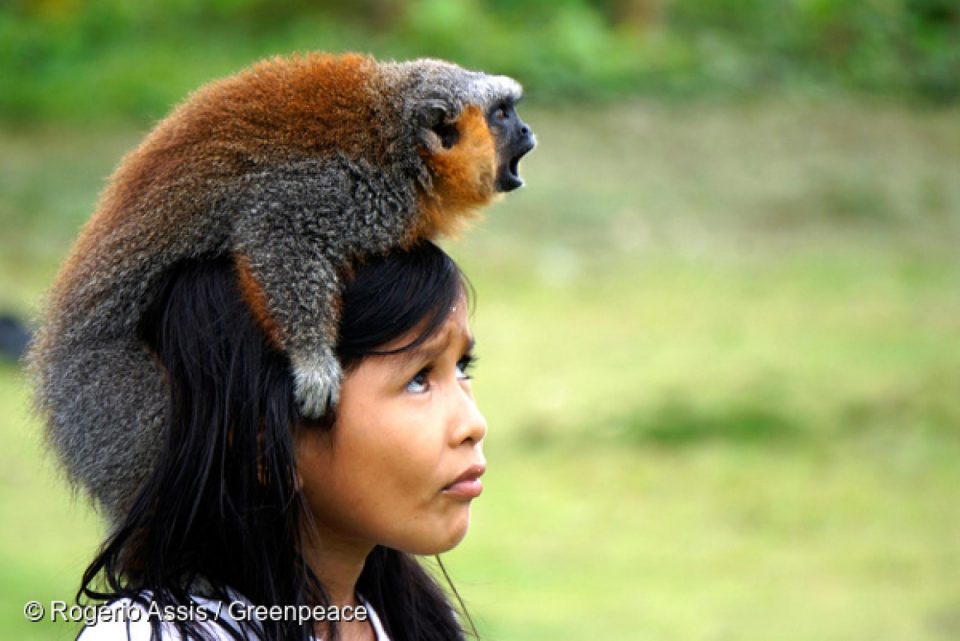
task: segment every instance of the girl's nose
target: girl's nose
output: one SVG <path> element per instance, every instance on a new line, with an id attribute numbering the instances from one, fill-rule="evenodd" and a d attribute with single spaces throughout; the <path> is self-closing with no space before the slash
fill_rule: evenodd
<path id="1" fill-rule="evenodd" d="M 474 399 L 467 390 L 460 388 L 456 394 L 453 439 L 453 445 L 457 446 L 465 442 L 480 443 L 487 432 L 487 424 Z"/>

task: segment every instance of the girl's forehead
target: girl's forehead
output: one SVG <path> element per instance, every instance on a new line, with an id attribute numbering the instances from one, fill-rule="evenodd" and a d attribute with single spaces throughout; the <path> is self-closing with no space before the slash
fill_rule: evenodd
<path id="1" fill-rule="evenodd" d="M 457 356 L 472 351 L 475 341 L 469 329 L 465 312 L 458 309 L 448 316 L 439 329 L 419 345 L 407 350 L 391 354 L 372 355 L 361 360 L 357 368 L 347 375 L 349 379 L 357 378 L 369 381 L 380 380 L 384 385 L 399 375 L 408 376 L 414 366 L 418 368 L 439 358 L 451 350 L 456 350 Z M 383 350 L 402 348 L 416 339 L 420 335 L 414 330 L 399 339 L 395 343 L 384 346 Z"/>
<path id="2" fill-rule="evenodd" d="M 388 356 L 399 363 L 404 364 L 414 360 L 420 360 L 430 356 L 436 356 L 448 349 L 454 347 L 472 348 L 475 342 L 474 338 L 470 330 L 466 310 L 465 300 L 460 300 L 452 307 L 450 312 L 438 329 L 417 346 Z M 412 330 L 392 343 L 385 346 L 384 350 L 398 349 L 408 345 L 417 339 L 422 331 L 422 326 Z"/>

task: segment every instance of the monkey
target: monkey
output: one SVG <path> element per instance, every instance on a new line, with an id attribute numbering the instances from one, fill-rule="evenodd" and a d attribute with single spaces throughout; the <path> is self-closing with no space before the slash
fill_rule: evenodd
<path id="1" fill-rule="evenodd" d="M 125 514 L 159 454 L 169 391 L 162 366 L 138 336 L 138 326 L 162 275 L 180 260 L 230 256 L 244 302 L 270 344 L 289 356 L 295 401 L 302 417 L 317 418 L 336 406 L 342 373 L 335 355 L 340 285 L 351 264 L 365 256 L 443 236 L 456 236 L 481 207 L 522 185 L 517 163 L 537 144 L 534 134 L 515 112 L 523 90 L 513 78 L 468 70 L 443 60 L 379 61 L 362 54 L 329 54 L 317 52 L 266 59 L 236 74 L 201 87 L 174 108 L 116 168 L 49 290 L 42 323 L 26 358 L 35 385 L 35 406 L 45 423 L 46 440 L 58 454 L 73 488 L 83 487 L 114 523 Z"/>

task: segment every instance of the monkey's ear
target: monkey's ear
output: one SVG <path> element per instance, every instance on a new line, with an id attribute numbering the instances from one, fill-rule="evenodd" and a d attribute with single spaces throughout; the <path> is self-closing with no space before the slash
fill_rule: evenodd
<path id="1" fill-rule="evenodd" d="M 422 129 L 422 136 L 428 148 L 432 150 L 449 149 L 455 145 L 459 139 L 459 133 L 455 120 L 456 114 L 443 103 L 438 101 L 431 101 L 424 104 L 420 114 L 420 125 Z"/>
<path id="2" fill-rule="evenodd" d="M 443 102 L 438 100 L 430 100 L 422 103 L 418 113 L 421 126 L 431 129 L 440 124 L 448 118 L 449 110 Z"/>

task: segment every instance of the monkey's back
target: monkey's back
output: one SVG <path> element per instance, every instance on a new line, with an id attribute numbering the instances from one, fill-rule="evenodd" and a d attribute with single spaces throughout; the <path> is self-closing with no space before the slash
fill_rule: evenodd
<path id="1" fill-rule="evenodd" d="M 313 54 L 267 60 L 239 73 L 200 88 L 163 119 L 134 151 L 122 160 L 102 194 L 96 212 L 86 224 L 51 289 L 48 322 L 56 322 L 59 310 L 73 317 L 87 313 L 108 301 L 127 271 L 150 255 L 178 257 L 218 253 L 225 248 L 231 221 L 228 200 L 239 179 L 269 168 L 305 160 L 340 156 L 353 161 L 365 161 L 375 167 L 406 167 L 410 172 L 396 180 L 408 180 L 420 170 L 411 128 L 404 126 L 394 89 L 372 58 L 353 54 L 340 56 Z M 100 318 L 98 331 L 119 330 Z M 128 330 L 133 315 L 122 315 L 123 331 Z M 129 275 L 142 283 L 143 274 Z"/>

